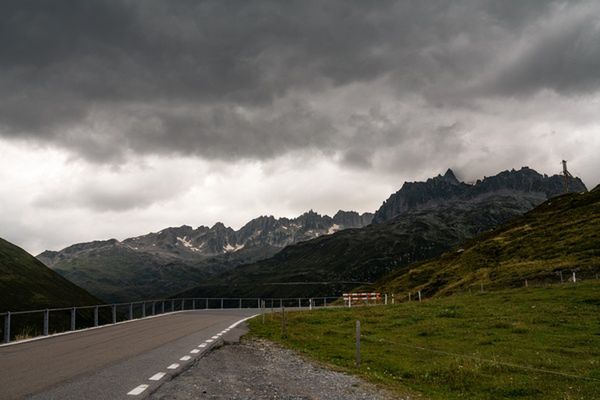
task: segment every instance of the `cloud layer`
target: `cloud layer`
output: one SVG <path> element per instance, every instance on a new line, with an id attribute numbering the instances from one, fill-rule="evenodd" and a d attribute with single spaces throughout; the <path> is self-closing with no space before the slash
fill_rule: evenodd
<path id="1" fill-rule="evenodd" d="M 421 179 L 452 166 L 467 180 L 495 173 L 501 169 L 529 165 L 548 173 L 558 172 L 563 158 L 593 187 L 600 179 L 597 109 L 600 105 L 600 3 L 593 1 L 385 1 L 202 1 L 56 0 L 49 2 L 10 0 L 0 4 L 0 150 L 3 166 L 29 152 L 57 152 L 59 162 L 39 160 L 26 174 L 37 175 L 33 182 L 42 186 L 48 165 L 57 165 L 57 187 L 29 192 L 17 184 L 23 171 L 12 171 L 1 195 L 16 191 L 29 198 L 32 216 L 51 211 L 93 216 L 134 212 L 166 222 L 170 213 L 159 207 L 192 194 L 214 200 L 203 207 L 222 211 L 205 214 L 220 220 L 237 205 L 229 188 L 232 184 L 242 193 L 269 183 L 293 198 L 294 206 L 279 211 L 296 213 L 307 207 L 329 212 L 339 179 L 356 180 L 343 195 L 356 197 L 348 203 L 361 211 L 370 211 L 405 179 Z M 242 183 L 223 170 L 258 166 L 263 172 Z M 204 176 L 219 176 L 225 183 L 209 192 L 200 190 Z M 308 199 L 299 183 L 320 180 L 328 181 Z M 256 204 L 230 223 L 237 224 L 250 213 L 265 213 L 274 205 Z"/>

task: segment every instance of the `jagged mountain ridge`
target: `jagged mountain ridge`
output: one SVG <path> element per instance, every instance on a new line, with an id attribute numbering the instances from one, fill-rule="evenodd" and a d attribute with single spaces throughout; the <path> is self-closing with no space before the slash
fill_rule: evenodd
<path id="1" fill-rule="evenodd" d="M 289 246 L 270 258 L 235 268 L 202 282 L 195 288 L 180 294 L 180 296 L 246 296 L 250 297 L 321 296 L 335 295 L 358 286 L 363 282 L 373 282 L 390 272 L 408 268 L 413 263 L 437 256 L 455 246 L 524 214 L 554 195 L 562 194 L 562 176 L 547 177 L 525 167 L 520 170 L 505 171 L 472 185 L 458 181 L 451 170 L 424 182 L 408 183 L 385 203 L 379 213 L 381 221 L 359 229 L 351 229 Z M 586 191 L 585 185 L 576 177 L 569 181 L 570 192 Z M 386 208 L 396 204 L 399 213 L 388 219 L 381 217 Z"/>
<path id="2" fill-rule="evenodd" d="M 479 180 L 472 185 L 459 181 L 452 170 L 448 169 L 444 175 L 439 175 L 424 182 L 406 182 L 399 191 L 390 196 L 375 213 L 372 223 L 384 223 L 409 210 L 432 207 L 450 201 L 456 200 L 478 202 L 482 197 L 501 192 L 509 192 L 538 193 L 543 200 L 564 193 L 564 177 L 557 175 L 549 176 L 543 175 L 528 167 L 523 167 L 519 170 L 503 171 L 496 175 Z M 574 192 L 582 192 L 588 190 L 579 178 L 569 178 L 569 191 Z"/>
<path id="3" fill-rule="evenodd" d="M 49 266 L 84 252 L 108 246 L 118 246 L 168 259 L 195 259 L 218 256 L 261 247 L 283 248 L 288 245 L 345 229 L 366 226 L 372 221 L 373 213 L 359 214 L 353 211 L 339 211 L 332 217 L 321 215 L 311 210 L 295 218 L 276 218 L 272 216 L 261 216 L 250 221 L 237 231 L 218 222 L 211 227 L 201 226 L 195 229 L 187 225 L 166 228 L 158 232 L 130 238 L 120 241 L 114 239 L 75 244 L 59 251 L 45 251 L 37 257 Z"/>
<path id="4" fill-rule="evenodd" d="M 114 239 L 75 244 L 59 251 L 44 251 L 37 258 L 66 278 L 106 301 L 129 301 L 168 296 L 210 276 L 241 264 L 254 262 L 272 256 L 287 245 L 333 233 L 339 230 L 364 226 L 370 223 L 373 214 L 365 213 L 361 215 L 352 211 L 339 211 L 333 217 L 323 216 L 311 210 L 296 218 L 275 218 L 271 216 L 262 216 L 252 220 L 237 231 L 218 222 L 211 227 L 201 226 L 195 229 L 190 226 L 172 227 L 153 233 L 119 241 Z"/>

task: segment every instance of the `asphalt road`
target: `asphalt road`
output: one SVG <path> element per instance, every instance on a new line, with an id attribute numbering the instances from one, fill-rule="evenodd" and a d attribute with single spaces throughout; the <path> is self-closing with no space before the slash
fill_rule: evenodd
<path id="1" fill-rule="evenodd" d="M 230 328 L 233 324 L 258 312 L 254 309 L 236 310 L 208 310 L 188 311 L 151 318 L 29 342 L 0 347 L 0 399 L 12 399 L 29 398 L 38 400 L 45 399 L 92 399 L 96 400 L 135 399 L 146 397 L 162 383 L 184 370 L 192 361 L 228 335 L 236 335 L 235 328 Z"/>

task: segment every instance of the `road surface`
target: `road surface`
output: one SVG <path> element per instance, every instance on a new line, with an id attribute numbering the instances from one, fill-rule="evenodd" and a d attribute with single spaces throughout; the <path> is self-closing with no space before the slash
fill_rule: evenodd
<path id="1" fill-rule="evenodd" d="M 254 309 L 234 310 L 235 309 L 186 311 L 170 314 L 48 338 L 40 340 L 0 347 L 0 399 L 59 399 L 63 400 L 78 399 L 110 400 L 119 399 L 139 399 L 147 396 L 163 382 L 182 371 L 196 358 L 220 340 L 221 335 L 235 335 L 233 324 L 258 312 Z"/>

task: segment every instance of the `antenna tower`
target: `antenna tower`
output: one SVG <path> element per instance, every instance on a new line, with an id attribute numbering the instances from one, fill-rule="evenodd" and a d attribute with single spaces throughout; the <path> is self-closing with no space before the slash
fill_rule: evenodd
<path id="1" fill-rule="evenodd" d="M 562 161 L 563 170 L 564 182 L 564 187 L 565 193 L 568 193 L 569 191 L 569 178 L 571 178 L 573 177 L 567 168 L 567 161 L 563 160 Z"/>

